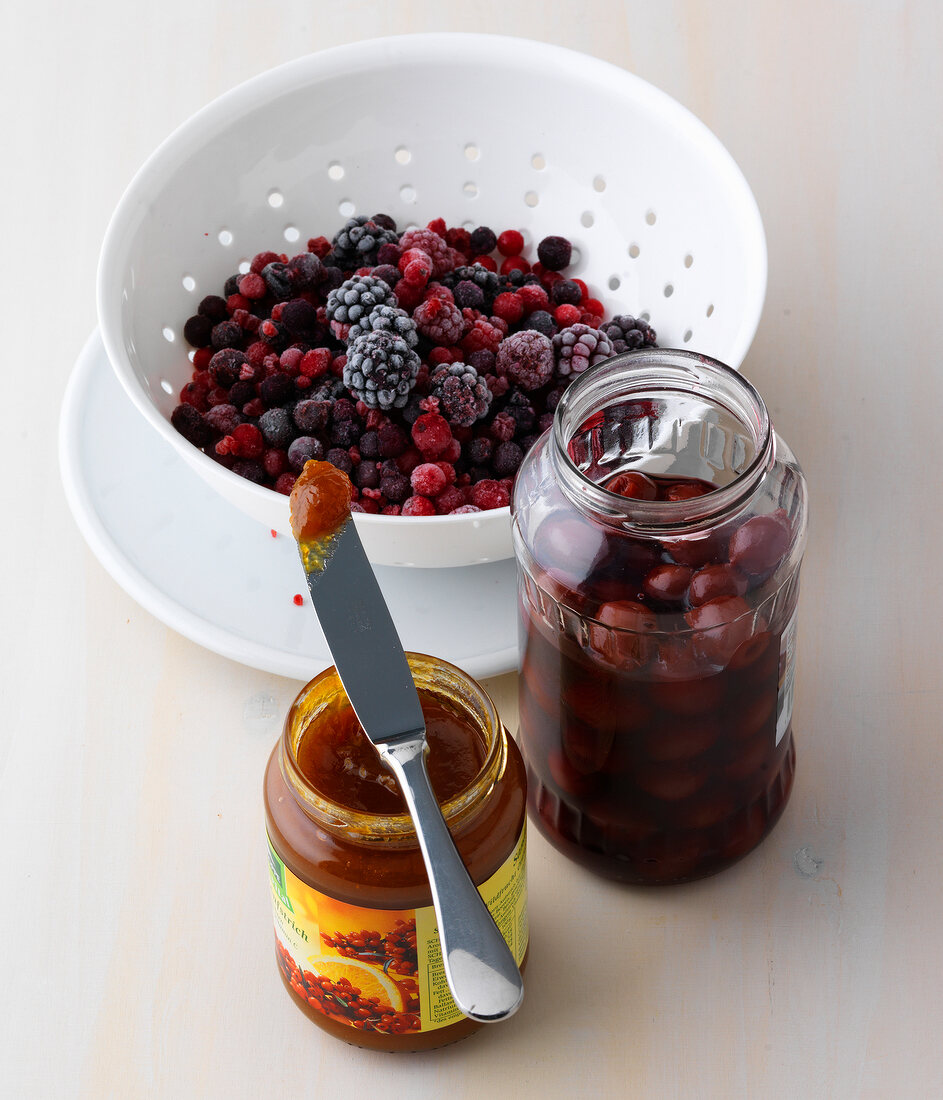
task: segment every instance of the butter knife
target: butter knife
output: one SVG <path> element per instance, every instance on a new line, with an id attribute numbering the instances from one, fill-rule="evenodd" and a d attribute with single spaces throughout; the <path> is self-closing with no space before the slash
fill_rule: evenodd
<path id="1" fill-rule="evenodd" d="M 523 982 L 514 957 L 461 860 L 432 789 L 425 764 L 427 744 L 424 719 L 415 685 L 396 628 L 351 518 L 346 519 L 315 568 L 305 567 L 308 589 L 340 679 L 363 730 L 396 777 L 413 820 L 429 880 L 447 982 L 457 1007 L 467 1016 L 481 1022 L 495 1022 L 514 1014 L 523 997 Z"/>

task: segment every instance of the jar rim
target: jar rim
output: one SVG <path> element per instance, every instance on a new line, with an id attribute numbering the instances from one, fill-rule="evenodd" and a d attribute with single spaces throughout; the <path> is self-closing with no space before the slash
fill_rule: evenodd
<path id="1" fill-rule="evenodd" d="M 335 667 L 331 665 L 306 684 L 293 701 L 285 720 L 279 746 L 280 765 L 287 786 L 305 811 L 318 825 L 360 842 L 382 841 L 419 844 L 414 824 L 408 812 L 401 814 L 380 814 L 361 811 L 345 806 L 322 794 L 308 782 L 298 767 L 296 751 L 304 731 L 312 720 L 332 702 L 346 696 Z M 479 683 L 458 667 L 440 658 L 408 651 L 406 657 L 417 688 L 459 705 L 465 715 L 473 721 L 485 741 L 485 757 L 475 778 L 462 790 L 440 806 L 447 823 L 455 823 L 486 799 L 503 774 L 507 758 L 506 734 L 494 703 Z"/>
<path id="2" fill-rule="evenodd" d="M 699 353 L 671 348 L 648 348 L 623 352 L 589 368 L 564 391 L 553 415 L 551 456 L 565 494 L 579 507 L 590 509 L 608 520 L 640 533 L 691 530 L 715 522 L 718 516 L 735 510 L 747 499 L 774 460 L 775 437 L 766 404 L 756 388 L 741 374 L 717 360 Z M 750 430 L 754 443 L 754 455 L 745 468 L 727 485 L 697 497 L 676 501 L 646 501 L 615 494 L 585 475 L 570 455 L 569 444 L 577 429 L 592 415 L 629 396 L 642 400 L 656 387 L 660 393 L 681 389 L 698 394 L 725 408 Z"/>

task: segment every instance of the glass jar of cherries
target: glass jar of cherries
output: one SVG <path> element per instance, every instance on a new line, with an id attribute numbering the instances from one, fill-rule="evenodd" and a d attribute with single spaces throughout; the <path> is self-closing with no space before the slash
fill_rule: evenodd
<path id="1" fill-rule="evenodd" d="M 512 506 L 515 549 L 519 565 L 521 638 L 520 733 L 529 779 L 529 808 L 535 824 L 558 849 L 599 873 L 631 883 L 678 883 L 714 873 L 751 851 L 771 829 L 788 799 L 796 765 L 791 726 L 799 572 L 806 537 L 807 497 L 804 477 L 790 450 L 773 430 L 763 399 L 742 376 L 712 359 L 686 352 L 653 349 L 621 354 L 587 371 L 564 392 L 551 427 L 532 448 L 517 476 Z"/>

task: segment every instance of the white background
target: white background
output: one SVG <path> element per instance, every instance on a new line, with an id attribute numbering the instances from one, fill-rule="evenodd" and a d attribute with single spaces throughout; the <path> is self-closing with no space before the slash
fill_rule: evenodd
<path id="1" fill-rule="evenodd" d="M 940 340 L 943 239 L 943 10 L 932 0 L 509 3 L 117 0 L 15 2 L 4 5 L 0 78 L 3 152 L 0 270 L 4 533 L 0 545 L 0 860 L 0 1093 L 9 1097 L 131 1097 L 404 1096 L 914 1098 L 943 1096 L 941 658 Z M 440 1053 L 402 1058 L 366 1053 L 323 1037 L 291 1004 L 275 974 L 261 818 L 261 770 L 297 684 L 235 665 L 170 632 L 128 598 L 84 547 L 61 492 L 55 444 L 59 401 L 72 363 L 95 322 L 94 279 L 99 245 L 111 211 L 134 171 L 160 140 L 209 99 L 258 72 L 309 51 L 380 34 L 442 30 L 502 31 L 572 46 L 624 66 L 673 95 L 713 128 L 741 166 L 758 199 L 770 245 L 770 290 L 757 338 L 744 366 L 810 477 L 813 510 L 801 608 L 795 723 L 800 763 L 792 802 L 771 838 L 741 865 L 699 885 L 644 893 L 599 881 L 559 857 L 532 831 L 530 884 L 532 945 L 526 1004 L 514 1019 Z M 510 727 L 517 725 L 514 677 L 489 683 Z"/>

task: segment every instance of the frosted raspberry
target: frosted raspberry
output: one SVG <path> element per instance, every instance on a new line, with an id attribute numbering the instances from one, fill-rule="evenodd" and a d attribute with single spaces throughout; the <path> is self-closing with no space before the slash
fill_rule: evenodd
<path id="1" fill-rule="evenodd" d="M 498 349 L 496 361 L 496 369 L 498 373 L 506 376 L 517 386 L 525 390 L 537 390 L 550 380 L 554 369 L 554 350 L 550 339 L 535 330 L 523 330 L 508 337 L 503 341 Z"/>
<path id="2" fill-rule="evenodd" d="M 436 344 L 445 346 L 457 343 L 462 337 L 464 329 L 464 321 L 462 313 L 455 305 L 434 296 L 419 304 L 413 312 L 413 319 L 420 333 Z"/>
<path id="3" fill-rule="evenodd" d="M 474 316 L 474 310 L 464 309 L 463 314 L 468 329 L 460 344 L 467 356 L 485 349 L 496 354 L 503 338 L 503 333 L 489 321 L 483 318 Z"/>
<path id="4" fill-rule="evenodd" d="M 455 266 L 449 245 L 441 236 L 429 229 L 411 229 L 403 233 L 399 241 L 400 248 L 404 251 L 411 249 L 420 249 L 430 257 L 433 267 L 433 274 L 437 276 L 442 275 L 451 270 Z"/>

